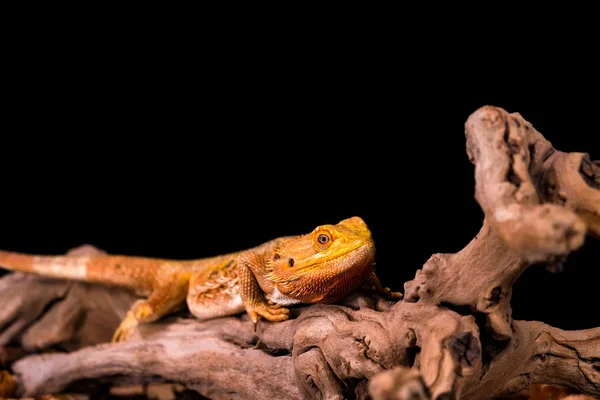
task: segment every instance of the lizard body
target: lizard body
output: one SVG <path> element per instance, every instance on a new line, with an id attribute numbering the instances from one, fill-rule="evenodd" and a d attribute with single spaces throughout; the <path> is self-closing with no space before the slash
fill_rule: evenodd
<path id="1" fill-rule="evenodd" d="M 301 303 L 330 303 L 339 300 L 363 285 L 368 285 L 394 299 L 402 296 L 381 286 L 374 272 L 374 259 L 375 249 L 370 230 L 360 217 L 351 217 L 333 225 L 321 225 L 308 234 L 277 238 L 247 250 L 196 260 L 176 260 L 119 255 L 69 256 L 44 256 L 0 251 L 0 267 L 54 277 L 124 287 L 146 298 L 135 303 L 114 334 L 113 341 L 126 340 L 129 333 L 138 323 L 149 323 L 186 305 L 199 321 L 247 311 L 255 325 L 261 316 L 270 321 L 283 321 L 290 317 L 288 306 Z"/>

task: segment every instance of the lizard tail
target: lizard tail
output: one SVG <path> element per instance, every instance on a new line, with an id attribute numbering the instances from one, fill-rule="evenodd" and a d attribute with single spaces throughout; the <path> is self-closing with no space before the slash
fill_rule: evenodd
<path id="1" fill-rule="evenodd" d="M 87 273 L 87 265 L 92 257 L 86 256 L 75 257 L 69 256 L 41 256 L 4 251 L 0 250 L 0 268 L 16 271 L 30 272 L 45 276 L 81 280 L 85 280 Z"/>
<path id="2" fill-rule="evenodd" d="M 36 255 L 4 251 L 0 250 L 0 268 L 17 271 L 29 272 L 43 276 L 98 283 L 113 286 L 118 286 L 128 288 L 142 295 L 148 295 L 153 289 L 154 279 L 158 270 L 167 260 L 137 257 L 100 254 L 76 254 L 57 256 Z"/>

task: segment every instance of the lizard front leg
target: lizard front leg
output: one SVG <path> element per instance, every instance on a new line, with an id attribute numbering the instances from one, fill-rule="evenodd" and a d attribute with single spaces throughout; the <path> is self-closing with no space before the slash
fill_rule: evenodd
<path id="1" fill-rule="evenodd" d="M 135 302 L 115 332 L 112 339 L 113 342 L 125 341 L 136 326 L 141 323 L 147 323 L 155 321 L 183 305 L 188 292 L 190 277 L 190 273 L 178 272 L 168 277 L 161 285 L 156 288 L 146 300 L 139 300 Z"/>
<path id="2" fill-rule="evenodd" d="M 264 258 L 259 254 L 254 251 L 249 250 L 242 253 L 238 256 L 238 264 L 239 290 L 242 301 L 248 314 L 255 325 L 255 327 L 260 316 L 271 322 L 288 320 L 290 316 L 290 310 L 278 304 L 272 303 L 267 301 L 264 292 L 258 282 L 256 274 L 262 274 L 266 271 Z"/>
<path id="3" fill-rule="evenodd" d="M 365 280 L 363 284 L 363 288 L 367 290 L 371 291 L 389 300 L 399 300 L 403 298 L 403 293 L 399 292 L 392 291 L 389 287 L 385 287 L 381 284 L 379 278 L 373 270 Z"/>

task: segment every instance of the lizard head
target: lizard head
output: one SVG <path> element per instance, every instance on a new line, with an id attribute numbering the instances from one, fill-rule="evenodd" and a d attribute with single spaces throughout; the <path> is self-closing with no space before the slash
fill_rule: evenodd
<path id="1" fill-rule="evenodd" d="M 371 233 L 365 222 L 360 217 L 351 217 L 333 225 L 321 225 L 308 234 L 293 237 L 284 241 L 275 251 L 268 263 L 268 278 L 281 294 L 304 303 L 331 302 L 339 300 L 359 287 L 373 269 L 375 248 Z"/>

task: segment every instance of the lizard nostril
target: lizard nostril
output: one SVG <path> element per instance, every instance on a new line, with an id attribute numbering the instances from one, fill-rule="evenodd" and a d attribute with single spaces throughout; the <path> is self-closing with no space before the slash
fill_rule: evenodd
<path id="1" fill-rule="evenodd" d="M 290 267 L 293 267 L 295 263 L 294 259 L 292 257 L 291 259 L 290 257 L 289 262 Z"/>

